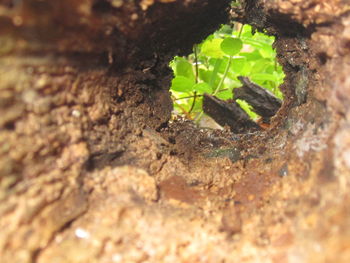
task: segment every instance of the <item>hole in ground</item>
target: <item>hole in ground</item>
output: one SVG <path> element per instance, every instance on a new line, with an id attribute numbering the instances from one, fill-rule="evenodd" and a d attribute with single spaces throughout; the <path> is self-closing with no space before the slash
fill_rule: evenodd
<path id="1" fill-rule="evenodd" d="M 281 66 L 276 62 L 276 52 L 273 48 L 274 37 L 257 32 L 250 26 L 236 23 L 234 27 L 225 24 L 218 30 L 206 38 L 202 43 L 194 45 L 192 54 L 185 57 L 176 56 L 170 64 L 174 73 L 171 89 L 174 106 L 174 116 L 178 115 L 194 121 L 201 127 L 214 128 L 221 128 L 228 125 L 234 133 L 240 133 L 252 130 L 266 129 L 270 122 L 270 118 L 274 116 L 282 104 L 283 95 L 279 88 L 285 76 Z"/>

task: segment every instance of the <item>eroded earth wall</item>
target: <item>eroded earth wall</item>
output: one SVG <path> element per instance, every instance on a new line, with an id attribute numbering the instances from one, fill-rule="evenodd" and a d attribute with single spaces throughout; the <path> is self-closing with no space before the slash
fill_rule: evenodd
<path id="1" fill-rule="evenodd" d="M 239 1 L 231 8 L 227 0 L 85 0 L 63 1 L 35 0 L 0 0 L 0 258 L 3 263 L 50 262 L 307 262 L 350 262 L 350 212 L 349 201 L 350 151 L 350 6 L 346 0 L 264 0 Z M 233 135 L 226 131 L 202 130 L 187 121 L 169 122 L 172 108 L 169 87 L 172 76 L 168 64 L 174 55 L 187 55 L 195 44 L 228 20 L 247 23 L 276 36 L 275 47 L 286 74 L 285 83 L 281 86 L 285 99 L 269 130 L 250 134 Z"/>

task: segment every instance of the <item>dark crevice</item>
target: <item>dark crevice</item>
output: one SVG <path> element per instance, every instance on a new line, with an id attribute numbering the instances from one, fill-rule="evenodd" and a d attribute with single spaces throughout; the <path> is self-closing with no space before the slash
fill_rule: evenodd
<path id="1" fill-rule="evenodd" d="M 317 54 L 318 56 L 318 58 L 321 64 L 322 65 L 326 64 L 327 60 L 329 59 L 328 55 L 324 52 L 319 53 Z"/>
<path id="2" fill-rule="evenodd" d="M 9 122 L 5 124 L 4 127 L 6 129 L 10 131 L 13 131 L 15 128 L 15 122 Z"/>
<path id="3" fill-rule="evenodd" d="M 106 166 L 109 165 L 110 165 L 123 155 L 125 152 L 124 150 L 121 150 L 110 153 L 96 153 L 90 156 L 89 160 L 87 161 L 85 165 L 85 169 L 90 172 L 96 169 L 101 169 Z"/>
<path id="4" fill-rule="evenodd" d="M 102 1 L 95 1 L 95 3 L 92 8 L 92 9 L 98 13 L 104 14 L 107 13 L 111 12 L 111 11 L 113 8 L 110 2 L 106 0 Z"/>

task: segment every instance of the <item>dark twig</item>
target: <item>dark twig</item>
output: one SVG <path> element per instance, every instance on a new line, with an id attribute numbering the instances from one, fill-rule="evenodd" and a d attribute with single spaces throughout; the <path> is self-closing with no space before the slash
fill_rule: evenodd
<path id="1" fill-rule="evenodd" d="M 198 64 L 197 49 L 197 45 L 195 44 L 193 48 L 194 52 L 195 62 L 195 82 L 197 85 L 198 81 Z M 197 92 L 195 90 L 194 92 L 193 101 L 190 109 L 188 113 L 191 113 L 194 108 L 196 101 L 197 96 Z"/>
<path id="2" fill-rule="evenodd" d="M 193 98 L 194 96 L 195 95 L 190 95 L 192 96 L 188 96 L 179 98 L 175 98 L 173 99 L 174 101 L 179 100 Z M 227 88 L 223 89 L 221 89 L 218 93 L 222 92 L 223 91 L 230 90 Z M 198 98 L 203 96 L 204 95 L 198 94 L 196 96 Z"/>
<path id="3" fill-rule="evenodd" d="M 282 101 L 279 99 L 272 93 L 266 89 L 261 87 L 258 85 L 250 81 L 248 77 L 239 76 L 238 78 L 243 85 L 239 88 L 236 88 L 233 90 L 234 94 L 234 99 L 240 99 L 245 101 L 252 106 L 254 112 L 261 116 L 264 120 L 264 121 L 268 123 L 270 118 L 275 115 L 279 108 L 281 107 Z"/>
<path id="4" fill-rule="evenodd" d="M 175 100 L 179 100 L 192 98 L 195 96 L 193 95 L 189 96 L 173 99 Z M 199 98 L 197 97 L 201 97 L 204 95 L 197 94 L 196 97 Z"/>
<path id="5" fill-rule="evenodd" d="M 221 100 L 214 96 L 208 94 L 204 94 L 203 101 L 203 111 L 208 115 L 213 118 L 216 122 L 222 126 L 228 125 L 233 133 L 242 133 L 252 131 L 260 130 L 260 128 L 255 122 L 251 120 L 248 114 L 240 107 L 238 103 L 232 100 L 230 101 L 225 101 Z"/>

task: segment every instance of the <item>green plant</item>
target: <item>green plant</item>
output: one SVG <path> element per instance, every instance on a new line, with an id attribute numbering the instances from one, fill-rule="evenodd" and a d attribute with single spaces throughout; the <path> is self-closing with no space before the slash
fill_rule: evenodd
<path id="1" fill-rule="evenodd" d="M 234 30 L 229 25 L 224 25 L 217 31 L 205 39 L 202 43 L 195 45 L 193 53 L 186 57 L 175 57 L 170 64 L 174 72 L 175 77 L 172 81 L 171 90 L 173 97 L 175 113 L 186 116 L 187 118 L 199 120 L 202 115 L 202 93 L 208 93 L 214 95 L 221 99 L 228 99 L 232 98 L 233 89 L 242 86 L 236 76 L 247 76 L 254 82 L 273 92 L 278 97 L 282 99 L 282 94 L 277 87 L 283 82 L 284 76 L 282 68 L 276 61 L 276 51 L 271 47 L 274 41 L 274 37 L 259 33 L 252 34 L 252 28 L 248 25 L 241 26 L 239 30 Z M 248 104 L 243 101 L 238 101 L 243 109 L 254 119 L 257 117 L 255 113 L 251 111 Z"/>

